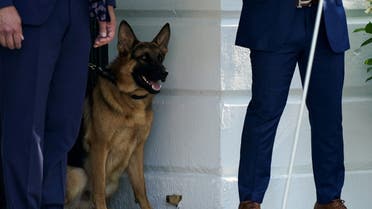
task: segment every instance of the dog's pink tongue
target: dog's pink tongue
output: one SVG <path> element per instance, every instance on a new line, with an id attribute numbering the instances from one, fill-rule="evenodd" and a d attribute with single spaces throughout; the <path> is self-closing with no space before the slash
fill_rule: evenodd
<path id="1" fill-rule="evenodd" d="M 161 84 L 158 82 L 151 82 L 152 86 L 153 89 L 157 91 L 160 91 L 161 87 Z"/>

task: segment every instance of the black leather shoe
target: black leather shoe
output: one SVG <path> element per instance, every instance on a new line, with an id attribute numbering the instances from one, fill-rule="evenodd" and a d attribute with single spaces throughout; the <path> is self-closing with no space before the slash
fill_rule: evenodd
<path id="1" fill-rule="evenodd" d="M 322 204 L 316 203 L 314 207 L 314 209 L 347 209 L 347 208 L 344 203 L 346 202 L 343 200 L 337 199 L 335 200 L 334 200 L 330 203 L 326 204 Z"/>
<path id="2" fill-rule="evenodd" d="M 260 204 L 255 202 L 249 201 L 244 201 L 240 203 L 239 208 L 240 209 L 261 209 L 260 206 Z"/>

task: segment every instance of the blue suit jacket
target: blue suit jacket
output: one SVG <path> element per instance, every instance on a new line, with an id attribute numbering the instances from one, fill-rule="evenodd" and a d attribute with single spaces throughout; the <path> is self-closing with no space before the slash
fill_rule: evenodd
<path id="1" fill-rule="evenodd" d="M 53 10 L 56 0 L 0 0 L 0 8 L 2 8 L 8 6 L 15 6 L 21 17 L 22 23 L 28 25 L 40 25 L 44 23 L 47 19 Z M 107 4 L 115 6 L 115 0 L 106 0 Z M 90 0 L 85 0 L 88 1 Z"/>
<path id="2" fill-rule="evenodd" d="M 271 51 L 279 49 L 290 33 L 293 32 L 290 23 L 295 14 L 296 8 L 296 0 L 243 0 L 243 7 L 237 34 L 236 45 L 259 50 Z M 350 48 L 348 34 L 345 11 L 343 5 L 342 0 L 325 0 L 323 17 L 326 28 L 327 34 L 332 50 L 337 53 L 345 51 Z"/>

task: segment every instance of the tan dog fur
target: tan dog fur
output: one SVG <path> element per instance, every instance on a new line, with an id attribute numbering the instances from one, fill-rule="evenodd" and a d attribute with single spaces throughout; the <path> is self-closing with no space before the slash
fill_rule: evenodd
<path id="1" fill-rule="evenodd" d="M 118 48 L 119 56 L 110 64 L 109 68 L 116 77 L 116 85 L 105 78 L 100 77 L 92 94 L 91 101 L 86 100 L 84 112 L 84 128 L 85 132 L 84 143 L 84 149 L 89 153 L 83 169 L 69 167 L 67 175 L 66 204 L 65 208 L 86 208 L 107 209 L 106 200 L 117 190 L 120 178 L 126 170 L 136 198 L 142 209 L 151 209 L 146 193 L 143 164 L 144 160 L 144 145 L 149 135 L 153 119 L 152 103 L 154 95 L 136 83 L 133 78 L 132 73 L 139 61 L 132 56 L 140 57 L 147 53 L 151 57 L 165 56 L 170 35 L 170 29 L 167 23 L 152 42 L 139 42 L 128 24 L 124 20 L 120 25 L 118 37 Z M 133 56 L 133 47 L 139 45 L 144 46 L 139 50 L 135 51 Z M 141 99 L 133 99 L 132 95 L 147 97 Z"/>

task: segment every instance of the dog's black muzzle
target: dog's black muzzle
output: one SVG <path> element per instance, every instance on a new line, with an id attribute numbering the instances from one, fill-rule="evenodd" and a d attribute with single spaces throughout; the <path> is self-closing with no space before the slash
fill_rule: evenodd
<path id="1" fill-rule="evenodd" d="M 165 69 L 165 67 L 161 64 L 151 64 L 145 63 L 147 64 L 138 64 L 134 69 L 132 73 L 132 75 L 134 79 L 137 84 L 138 85 L 146 89 L 149 93 L 154 94 L 156 94 L 160 92 L 161 86 L 160 82 L 165 82 L 168 75 L 168 73 Z"/>
<path id="2" fill-rule="evenodd" d="M 168 73 L 163 65 L 155 65 L 149 64 L 145 64 L 143 65 L 139 65 L 134 71 L 144 76 L 148 79 L 152 81 L 160 81 L 165 82 L 168 75 Z"/>
<path id="3" fill-rule="evenodd" d="M 159 80 L 163 82 L 165 82 L 168 75 L 168 73 L 165 68 L 165 67 L 161 65 L 162 66 L 149 66 L 148 77 L 151 80 L 155 81 Z"/>

